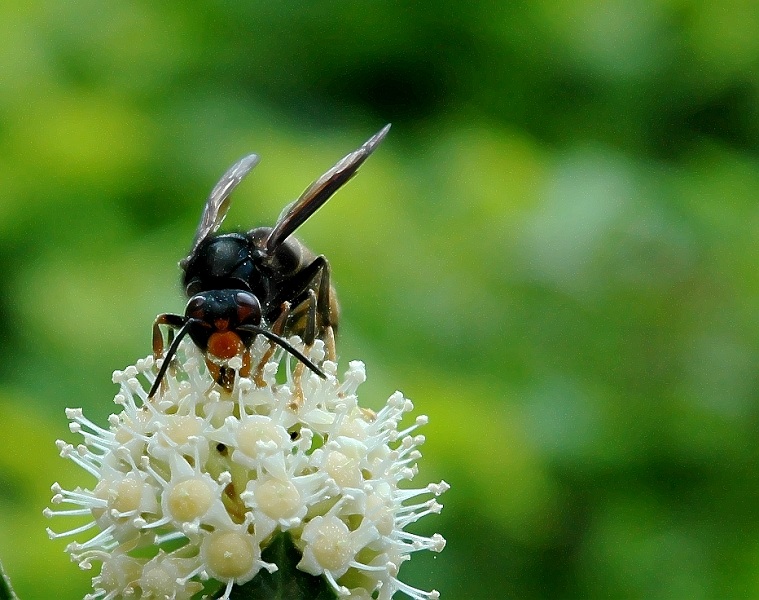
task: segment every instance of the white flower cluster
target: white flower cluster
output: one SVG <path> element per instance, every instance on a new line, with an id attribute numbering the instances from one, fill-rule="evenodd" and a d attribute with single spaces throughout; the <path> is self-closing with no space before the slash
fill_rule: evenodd
<path id="1" fill-rule="evenodd" d="M 146 393 L 156 376 L 152 356 L 113 376 L 120 389 L 114 400 L 123 410 L 109 419 L 110 429 L 101 428 L 84 417 L 80 409 L 67 410 L 71 430 L 82 435 L 85 443 L 77 446 L 58 441 L 60 452 L 97 478 L 94 488 L 69 491 L 54 483 L 52 503 L 74 505 L 71 509 L 45 511 L 47 516 L 92 516 L 86 524 L 62 533 L 48 532 L 52 538 L 96 531 L 87 541 L 70 543 L 66 549 L 82 568 L 90 568 L 94 560 L 103 564 L 87 599 L 138 598 L 187 599 L 200 592 L 209 577 L 225 584 L 223 599 L 228 597 L 234 584 L 248 583 L 261 569 L 276 571 L 278 565 L 262 560 L 262 552 L 278 532 L 288 532 L 302 557 L 296 568 L 308 574 L 324 576 L 339 597 L 390 600 L 397 590 L 416 600 L 439 598 L 437 591 L 425 592 L 402 583 L 397 576 L 400 565 L 416 550 L 442 550 L 446 541 L 438 534 L 426 538 L 403 530 L 427 513 L 438 513 L 442 507 L 434 498 L 449 488 L 445 482 L 407 490 L 400 486 L 415 475 L 423 436 L 413 433 L 427 418 L 419 416 L 409 428 L 399 430 L 400 420 L 414 406 L 398 392 L 376 413 L 358 406 L 356 390 L 365 379 L 364 364 L 352 361 L 341 382 L 336 375 L 337 365 L 324 359 L 323 345 L 317 341 L 309 355 L 328 374 L 325 380 L 306 370 L 302 377 L 294 375 L 281 352 L 264 367 L 259 385 L 248 379 L 237 379 L 232 393 L 220 392 L 207 372 L 202 355 L 191 342 L 184 343 L 175 368 L 169 369 L 162 392 L 150 401 Z M 261 339 L 253 347 L 254 364 L 269 348 Z"/>

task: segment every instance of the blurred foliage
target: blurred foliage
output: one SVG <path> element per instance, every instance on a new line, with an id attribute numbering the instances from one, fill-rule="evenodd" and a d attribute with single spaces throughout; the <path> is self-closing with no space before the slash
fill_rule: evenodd
<path id="1" fill-rule="evenodd" d="M 264 161 L 235 194 L 230 226 L 268 224 L 314 178 L 390 120 L 392 133 L 355 180 L 301 230 L 303 240 L 330 258 L 344 309 L 340 354 L 365 359 L 370 371 L 364 397 L 379 400 L 401 387 L 431 419 L 421 480 L 444 478 L 452 484 L 442 516 L 419 525 L 424 532 L 441 531 L 450 543 L 442 556 L 416 556 L 403 570 L 415 586 L 440 589 L 444 598 L 747 598 L 759 596 L 759 252 L 759 4 L 742 0 L 701 0 L 361 3 L 192 0 L 181 2 L 32 1 L 0 5 L 0 299 L 2 452 L 0 456 L 0 557 L 23 599 L 82 597 L 90 577 L 66 561 L 63 541 L 47 542 L 42 515 L 54 479 L 67 487 L 91 484 L 55 454 L 54 439 L 68 435 L 62 408 L 79 405 L 99 423 L 114 409 L 109 373 L 150 352 L 150 325 L 156 313 L 184 309 L 176 262 L 186 252 L 206 194 L 224 170 L 241 155 L 255 150 Z"/>

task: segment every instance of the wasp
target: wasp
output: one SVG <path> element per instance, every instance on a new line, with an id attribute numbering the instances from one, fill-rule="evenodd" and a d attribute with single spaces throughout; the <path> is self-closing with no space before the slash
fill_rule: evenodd
<path id="1" fill-rule="evenodd" d="M 250 348 L 259 334 L 284 349 L 317 375 L 326 377 L 319 368 L 286 340 L 284 336 L 299 335 L 308 349 L 317 338 L 324 341 L 329 359 L 335 359 L 335 339 L 339 316 L 337 297 L 331 282 L 330 264 L 323 255 L 316 255 L 292 235 L 307 220 L 340 188 L 351 178 L 384 138 L 390 128 L 388 124 L 356 150 L 348 154 L 304 190 L 298 199 L 285 209 L 273 227 L 258 227 L 246 232 L 217 233 L 229 210 L 232 192 L 260 160 L 256 153 L 246 156 L 230 167 L 214 187 L 207 199 L 189 254 L 178 263 L 183 272 L 182 282 L 188 299 L 184 315 L 165 313 L 157 316 L 153 325 L 153 356 L 164 359 L 149 394 L 151 398 L 155 395 L 183 338 L 188 335 L 204 355 L 206 364 L 215 381 L 227 391 L 233 390 L 235 371 L 226 364 L 233 357 L 243 357 L 239 376 L 248 377 L 252 371 Z M 170 345 L 164 357 L 164 340 L 161 326 L 168 326 Z M 259 369 L 275 351 L 273 345 L 259 364 Z"/>

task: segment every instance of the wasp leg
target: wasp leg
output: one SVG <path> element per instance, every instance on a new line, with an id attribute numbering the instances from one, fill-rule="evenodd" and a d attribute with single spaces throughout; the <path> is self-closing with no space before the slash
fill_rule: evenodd
<path id="1" fill-rule="evenodd" d="M 235 376 L 235 370 L 226 366 L 217 364 L 207 357 L 206 356 L 205 361 L 208 370 L 217 384 L 228 393 L 232 392 L 234 388 Z"/>
<path id="2" fill-rule="evenodd" d="M 212 361 L 207 357 L 205 359 L 206 367 L 216 383 L 219 383 L 221 376 L 221 367 L 217 364 Z"/>
<path id="3" fill-rule="evenodd" d="M 249 348 L 246 348 L 243 353 L 242 360 L 242 366 L 239 371 L 240 377 L 249 377 L 251 372 L 252 365 L 251 353 Z"/>
<path id="4" fill-rule="evenodd" d="M 321 258 L 324 264 L 321 270 L 321 275 L 318 287 L 318 296 L 316 300 L 316 311 L 319 322 L 319 336 L 325 343 L 328 360 L 336 361 L 336 332 L 338 320 L 339 308 L 337 303 L 336 296 L 331 286 L 331 270 L 328 262 L 322 255 L 313 262 Z"/>
<path id="5" fill-rule="evenodd" d="M 184 325 L 187 320 L 184 316 L 168 313 L 157 315 L 153 325 L 152 338 L 153 357 L 155 361 L 163 357 L 164 353 L 164 341 L 162 332 L 160 328 L 161 325 L 166 325 L 170 328 L 168 332 L 168 344 L 171 345 L 174 339 L 174 330 L 179 329 Z M 165 386 L 163 377 L 160 383 L 162 394 Z"/>
<path id="6" fill-rule="evenodd" d="M 324 259 L 324 266 L 321 271 L 321 278 L 319 285 L 317 311 L 321 320 L 323 330 L 322 337 L 327 345 L 328 357 L 332 361 L 336 360 L 335 340 L 336 336 L 339 313 L 339 308 L 335 294 L 331 284 L 331 269 L 329 263 Z"/>
<path id="7" fill-rule="evenodd" d="M 277 347 L 273 342 L 269 342 L 269 348 L 264 354 L 259 362 L 253 379 L 257 387 L 265 387 L 266 383 L 263 378 L 263 370 L 265 366 L 271 359 Z M 290 303 L 285 301 L 280 305 L 280 314 L 271 326 L 271 331 L 281 337 L 283 334 L 285 325 L 291 314 Z"/>
<path id="8" fill-rule="evenodd" d="M 324 256 L 320 254 L 312 262 L 290 278 L 280 290 L 272 305 L 278 306 L 287 299 L 300 298 L 311 289 L 317 289 L 315 301 L 317 315 L 315 332 L 312 336 L 307 330 L 308 322 L 304 323 L 297 317 L 291 328 L 294 333 L 301 334 L 307 346 L 311 345 L 316 337 L 324 340 L 327 346 L 328 359 L 334 360 L 336 356 L 334 340 L 336 334 L 339 309 L 331 285 L 331 272 L 329 263 Z"/>
<path id="9" fill-rule="evenodd" d="M 335 330 L 333 326 L 327 326 L 325 330 L 323 338 L 326 346 L 327 359 L 333 362 L 337 361 L 336 360 L 336 343 Z"/>
<path id="10" fill-rule="evenodd" d="M 317 335 L 317 317 L 318 303 L 316 294 L 313 289 L 309 289 L 307 297 L 293 312 L 294 316 L 305 311 L 305 324 L 303 328 L 303 340 L 309 350 L 313 344 Z"/>
<path id="11" fill-rule="evenodd" d="M 182 327 L 187 320 L 184 316 L 167 313 L 158 315 L 155 320 L 153 326 L 153 334 L 152 338 L 153 354 L 156 360 L 163 356 L 164 348 L 164 342 L 161 330 L 159 325 L 168 325 L 171 329 L 169 332 L 170 335 L 169 346 L 173 340 L 174 330 Z"/>
<path id="12" fill-rule="evenodd" d="M 305 312 L 304 316 L 299 318 L 299 320 L 305 319 L 304 331 L 303 338 L 306 345 L 305 354 L 308 356 L 310 350 L 316 338 L 317 320 L 317 312 L 318 304 L 316 294 L 313 289 L 309 289 L 307 298 L 297 306 L 293 313 L 295 315 Z M 293 377 L 295 389 L 295 408 L 302 406 L 304 400 L 304 396 L 302 388 L 302 378 L 305 366 L 302 362 L 298 362 L 294 370 Z"/>

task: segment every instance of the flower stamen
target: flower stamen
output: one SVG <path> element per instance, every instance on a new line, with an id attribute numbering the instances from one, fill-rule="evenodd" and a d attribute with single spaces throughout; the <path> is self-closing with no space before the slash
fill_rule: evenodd
<path id="1" fill-rule="evenodd" d="M 234 388 L 220 393 L 201 353 L 190 341 L 184 341 L 164 378 L 161 397 L 149 401 L 147 394 L 155 379 L 155 362 L 151 356 L 112 376 L 119 389 L 114 401 L 122 410 L 108 419 L 109 429 L 101 428 L 85 418 L 80 408 L 67 410 L 71 432 L 82 436 L 83 443 L 76 446 L 59 440 L 58 451 L 98 480 L 93 489 L 66 490 L 54 483 L 51 504 L 69 503 L 73 508 L 44 510 L 45 517 L 93 517 L 89 522 L 59 534 L 48 529 L 50 538 L 74 537 L 96 529 L 90 540 L 71 542 L 66 549 L 81 568 L 90 569 L 96 561 L 102 564 L 88 599 L 108 600 L 118 597 L 157 597 L 188 600 L 202 590 L 202 582 L 210 577 L 222 583 L 222 598 L 229 599 L 234 587 L 252 580 L 262 569 L 274 573 L 278 565 L 262 560 L 261 554 L 278 533 L 288 533 L 302 554 L 297 569 L 323 578 L 339 597 L 354 595 L 353 582 L 361 581 L 362 589 L 355 594 L 388 600 L 398 591 L 415 600 L 435 600 L 440 594 L 416 589 L 398 580 L 398 568 L 418 550 L 442 551 L 446 541 L 438 534 L 427 537 L 406 532 L 405 527 L 443 508 L 436 498 L 449 488 L 445 481 L 416 488 L 400 487 L 415 476 L 425 438 L 416 431 L 428 422 L 426 416 L 417 417 L 411 425 L 399 430 L 399 424 L 414 405 L 398 391 L 376 413 L 358 405 L 357 390 L 366 378 L 364 364 L 353 360 L 342 378 L 337 377 L 337 363 L 325 361 L 324 343 L 317 339 L 310 349 L 294 337 L 290 341 L 328 374 L 325 380 L 305 371 L 282 351 L 270 352 L 268 342 L 257 340 L 251 348 L 252 364 L 260 364 L 252 379 L 240 376 L 237 356 L 228 361 L 237 365 Z M 277 373 L 284 370 L 284 383 L 277 383 Z"/>

